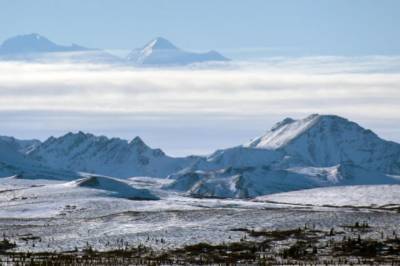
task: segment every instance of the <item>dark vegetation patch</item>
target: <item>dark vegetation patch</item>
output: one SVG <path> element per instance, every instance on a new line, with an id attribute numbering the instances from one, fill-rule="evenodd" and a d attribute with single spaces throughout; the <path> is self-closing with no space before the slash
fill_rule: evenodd
<path id="1" fill-rule="evenodd" d="M 364 223 L 357 223 L 327 230 L 304 227 L 284 230 L 257 230 L 242 228 L 233 229 L 230 231 L 242 232 L 243 236 L 239 241 L 228 243 L 215 244 L 207 243 L 199 243 L 169 250 L 155 250 L 144 245 L 132 246 L 125 244 L 113 250 L 107 251 L 95 251 L 88 243 L 84 249 L 76 248 L 72 251 L 59 253 L 43 252 L 45 253 L 15 252 L 11 250 L 17 246 L 6 239 L 0 242 L 0 264 L 11 262 L 22 265 L 28 264 L 39 265 L 163 265 L 202 265 L 216 264 L 233 265 L 237 264 L 246 265 L 276 265 L 321 264 L 326 265 L 373 264 L 377 265 L 386 264 L 400 265 L 400 241 L 395 230 L 391 235 L 383 235 L 378 239 L 372 239 L 368 237 L 369 233 L 375 229 Z M 30 238 L 29 241 L 34 242 L 39 240 Z"/>
<path id="2" fill-rule="evenodd" d="M 1 254 L 7 251 L 8 250 L 12 249 L 16 247 L 16 244 L 11 242 L 11 241 L 7 240 L 9 239 L 4 238 L 4 239 L 0 241 L 0 254 Z"/>

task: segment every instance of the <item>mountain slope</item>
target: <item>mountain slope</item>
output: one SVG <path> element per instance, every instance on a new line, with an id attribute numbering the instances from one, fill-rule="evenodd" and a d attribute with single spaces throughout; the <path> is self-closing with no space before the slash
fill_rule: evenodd
<path id="1" fill-rule="evenodd" d="M 33 34 L 20 35 L 10 38 L 4 41 L 0 47 L 0 55 L 13 55 L 20 54 L 41 53 L 64 52 L 83 51 L 90 50 L 90 49 L 74 44 L 70 46 L 65 46 L 59 45 L 51 41 L 45 37 L 35 33 L 31 33 Z"/>
<path id="2" fill-rule="evenodd" d="M 109 138 L 102 136 L 97 136 L 80 132 L 78 133 L 70 133 L 58 138 L 51 137 L 36 149 L 29 154 L 29 157 L 37 161 L 55 168 L 94 173 L 98 174 L 125 178 L 135 176 L 165 177 L 170 174 L 180 170 L 189 165 L 197 159 L 195 157 L 179 158 L 168 157 L 164 152 L 159 149 L 151 149 L 138 137 L 129 142 L 118 138 Z"/>
<path id="3" fill-rule="evenodd" d="M 75 180 L 65 184 L 64 185 L 69 187 L 84 188 L 103 190 L 110 193 L 113 196 L 126 198 L 134 200 L 134 199 L 147 200 L 156 200 L 160 198 L 152 194 L 149 190 L 145 189 L 141 189 L 135 188 L 130 185 L 122 180 L 118 180 L 113 178 L 101 176 L 95 176 L 91 175 L 81 179 Z"/>
<path id="4" fill-rule="evenodd" d="M 163 188 L 177 191 L 184 192 L 188 195 L 196 197 L 237 198 L 253 198 L 257 196 L 319 187 L 336 186 L 361 185 L 400 184 L 400 180 L 396 178 L 377 172 L 371 172 L 355 166 L 349 165 L 340 165 L 342 166 L 319 168 L 311 167 L 284 169 L 271 169 L 267 166 L 234 168 L 232 167 L 210 171 L 192 171 L 175 175 L 175 181 Z"/>
<path id="5" fill-rule="evenodd" d="M 151 65 L 155 66 L 160 65 L 186 65 L 195 63 L 199 63 L 215 61 L 228 61 L 228 59 L 223 56 L 215 51 L 211 51 L 204 53 L 200 53 L 188 52 L 180 49 L 174 45 L 169 41 L 160 37 L 153 40 L 146 44 L 143 48 L 134 50 L 127 56 L 127 60 L 136 64 L 141 65 Z"/>
<path id="6" fill-rule="evenodd" d="M 383 140 L 370 130 L 364 129 L 357 124 L 341 117 L 330 115 L 312 115 L 306 118 L 298 120 L 286 119 L 274 127 L 263 136 L 243 146 L 258 149 L 278 150 L 283 151 L 286 155 L 285 161 L 289 164 L 296 165 L 300 163 L 304 165 L 322 167 L 337 165 L 343 163 L 350 163 L 371 170 L 389 174 L 400 174 L 400 144 Z"/>
<path id="7" fill-rule="evenodd" d="M 312 115 L 303 119 L 297 120 L 288 118 L 277 124 L 264 135 L 244 145 L 218 151 L 206 158 L 200 159 L 190 167 L 169 177 L 176 180 L 165 188 L 183 191 L 194 196 L 217 197 L 252 197 L 272 193 L 324 186 L 375 184 L 397 184 L 399 180 L 391 176 L 400 174 L 400 144 L 380 139 L 377 135 L 344 118 L 328 115 Z"/>
<path id="8" fill-rule="evenodd" d="M 82 62 L 103 63 L 122 63 L 121 59 L 106 52 L 99 49 L 94 49 L 88 48 L 74 44 L 67 46 L 57 44 L 51 41 L 47 38 L 41 35 L 34 33 L 30 34 L 20 35 L 5 40 L 0 47 L 0 59 L 5 60 L 20 60 L 53 62 L 62 61 Z"/>
<path id="9" fill-rule="evenodd" d="M 0 140 L 8 143 L 12 146 L 13 146 L 15 150 L 23 154 L 26 154 L 38 147 L 41 143 L 40 141 L 35 139 L 29 140 L 20 140 L 13 137 L 5 136 L 0 136 Z"/>
<path id="10" fill-rule="evenodd" d="M 68 180 L 75 179 L 80 177 L 80 175 L 74 172 L 70 171 L 60 170 L 49 167 L 29 158 L 27 155 L 20 152 L 19 147 L 15 142 L 11 142 L 8 140 L 4 140 L 0 138 L 0 177 L 8 177 L 13 176 L 18 178 L 39 179 L 45 179 Z"/>

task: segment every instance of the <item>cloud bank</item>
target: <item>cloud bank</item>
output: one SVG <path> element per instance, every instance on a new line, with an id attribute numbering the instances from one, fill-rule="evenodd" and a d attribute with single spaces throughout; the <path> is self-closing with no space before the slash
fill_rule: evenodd
<path id="1" fill-rule="evenodd" d="M 61 134 L 67 131 L 85 130 L 103 134 L 130 138 L 140 134 L 153 146 L 159 146 L 174 154 L 205 153 L 214 149 L 241 143 L 265 131 L 275 122 L 287 116 L 302 117 L 312 113 L 337 114 L 352 119 L 390 139 L 400 140 L 400 132 L 393 126 L 400 123 L 400 57 L 369 57 L 357 58 L 335 57 L 312 57 L 308 58 L 275 58 L 258 62 L 243 62 L 224 65 L 197 66 L 190 69 L 177 68 L 163 69 L 140 69 L 126 66 L 68 63 L 42 63 L 0 62 L 0 120 L 3 126 L 3 134 L 12 134 L 23 137 L 35 137 L 44 138 L 52 134 Z"/>

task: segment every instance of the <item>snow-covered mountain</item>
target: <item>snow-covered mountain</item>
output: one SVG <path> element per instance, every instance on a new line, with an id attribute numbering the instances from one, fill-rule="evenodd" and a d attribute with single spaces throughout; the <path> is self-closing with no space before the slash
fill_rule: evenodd
<path id="1" fill-rule="evenodd" d="M 39 34 L 33 33 L 32 34 L 18 35 L 5 40 L 0 46 L 0 60 L 17 60 L 33 62 L 73 62 L 96 63 L 119 64 L 133 64 L 136 66 L 182 66 L 197 63 L 220 61 L 228 61 L 230 60 L 215 51 L 211 51 L 203 53 L 198 53 L 185 51 L 177 47 L 167 40 L 159 37 L 151 41 L 143 47 L 139 49 L 135 49 L 125 58 L 120 58 L 100 49 L 87 48 L 76 44 L 68 45 L 60 45 Z"/>
<path id="2" fill-rule="evenodd" d="M 218 151 L 204 159 L 200 159 L 190 168 L 169 176 L 176 181 L 165 188 L 179 190 L 195 196 L 216 197 L 253 197 L 259 195 L 295 190 L 313 187 L 337 185 L 386 184 L 400 183 L 400 180 L 391 176 L 400 174 L 400 144 L 380 139 L 377 135 L 344 118 L 330 115 L 312 115 L 303 119 L 297 120 L 288 118 L 278 123 L 264 135 L 240 146 Z"/>
<path id="3" fill-rule="evenodd" d="M 5 136 L 0 136 L 0 141 L 2 141 L 10 144 L 13 148 L 15 150 L 23 154 L 26 154 L 37 148 L 41 143 L 41 141 L 35 139 L 29 140 L 23 140 L 17 139 L 13 137 Z"/>
<path id="4" fill-rule="evenodd" d="M 10 38 L 4 41 L 0 47 L 0 55 L 13 55 L 22 54 L 43 53 L 62 52 L 85 51 L 90 49 L 74 44 L 67 46 L 59 45 L 51 41 L 45 37 L 35 33 L 31 33 L 33 34 L 20 35 Z"/>
<path id="5" fill-rule="evenodd" d="M 135 176 L 165 177 L 190 165 L 198 158 L 194 157 L 180 158 L 175 158 L 168 156 L 160 149 L 153 149 L 148 146 L 138 137 L 129 142 L 125 140 L 117 138 L 109 138 L 80 132 L 78 133 L 69 133 L 59 138 L 51 137 L 44 142 L 29 154 L 30 158 L 49 166 L 56 168 L 93 173 L 124 178 Z"/>
<path id="6" fill-rule="evenodd" d="M 255 139 L 243 147 L 280 151 L 285 154 L 284 162 L 289 166 L 300 166 L 305 165 L 310 166 L 323 167 L 332 166 L 344 163 L 350 163 L 361 167 L 365 169 L 390 174 L 400 174 L 400 144 L 383 140 L 370 130 L 365 129 L 357 124 L 339 116 L 327 115 L 318 115 L 314 114 L 304 119 L 296 120 L 288 118 L 279 123 L 263 136 Z"/>
<path id="7" fill-rule="evenodd" d="M 2 43 L 0 47 L 0 59 L 5 60 L 21 60 L 45 62 L 64 61 L 81 62 L 104 63 L 112 63 L 121 62 L 122 60 L 117 57 L 99 49 L 94 49 L 88 48 L 75 44 L 69 45 L 69 46 L 56 44 L 44 36 L 34 33 L 30 34 L 20 35 L 9 38 Z"/>
<path id="8" fill-rule="evenodd" d="M 0 137 L 0 176 L 19 176 L 31 178 L 70 179 L 79 178 L 83 175 L 75 172 L 83 172 L 123 178 L 138 176 L 158 177 L 162 178 L 167 177 L 173 181 L 164 184 L 163 189 L 177 190 L 196 197 L 249 198 L 267 194 L 317 187 L 352 185 L 400 184 L 400 144 L 382 139 L 372 132 L 344 118 L 331 115 L 312 115 L 302 119 L 296 120 L 287 118 L 277 124 L 263 135 L 243 145 L 217 151 L 207 157 L 193 156 L 182 158 L 172 158 L 159 149 L 153 149 L 148 146 L 138 137 L 129 142 L 118 138 L 110 138 L 83 133 L 69 133 L 58 138 L 52 137 L 42 143 L 35 141 L 21 141 L 7 137 Z"/>
<path id="9" fill-rule="evenodd" d="M 79 178 L 80 175 L 71 171 L 67 171 L 49 167 L 29 158 L 25 153 L 31 150 L 37 143 L 36 141 L 20 141 L 12 138 L 2 137 L 0 140 L 0 177 L 8 177 L 12 176 L 16 178 L 41 179 L 69 180 Z"/>
<path id="10" fill-rule="evenodd" d="M 185 51 L 177 47 L 166 39 L 159 37 L 152 40 L 148 43 L 142 48 L 133 50 L 127 57 L 127 60 L 134 63 L 134 64 L 141 65 L 159 66 L 168 65 L 174 66 L 185 65 L 196 63 L 210 62 L 215 61 L 227 61 L 230 60 L 215 51 L 211 51 L 204 53 L 198 53 Z"/>

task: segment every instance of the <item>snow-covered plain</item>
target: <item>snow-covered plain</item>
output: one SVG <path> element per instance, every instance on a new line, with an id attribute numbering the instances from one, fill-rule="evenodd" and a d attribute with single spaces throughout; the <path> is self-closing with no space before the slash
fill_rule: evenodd
<path id="1" fill-rule="evenodd" d="M 140 177 L 136 177 L 124 181 L 112 190 L 107 187 L 89 185 L 81 186 L 87 179 L 69 182 L 61 181 L 32 180 L 9 178 L 0 178 L 0 233 L 17 242 L 19 251 L 55 251 L 80 249 L 90 245 L 98 250 L 114 249 L 120 246 L 122 242 L 135 246 L 141 244 L 158 249 L 168 249 L 201 242 L 218 243 L 241 240 L 243 232 L 231 230 L 238 228 L 269 229 L 288 229 L 311 224 L 324 229 L 360 221 L 365 221 L 385 232 L 391 232 L 398 229 L 400 214 L 393 210 L 368 208 L 360 209 L 304 206 L 236 199 L 199 199 L 186 197 L 178 193 L 163 190 L 161 188 L 174 180 Z M 145 190 L 161 199 L 158 200 L 133 200 L 122 197 L 114 192 L 121 189 L 123 184 L 122 191 L 126 190 L 126 186 L 130 186 L 136 190 Z M 384 200 L 390 197 L 388 193 L 398 194 L 398 187 L 384 186 L 380 191 L 385 193 Z M 347 193 L 348 187 L 337 188 L 339 197 Z M 398 200 L 398 196 L 394 196 L 391 204 Z M 370 203 L 375 204 L 377 199 L 371 199 Z M 300 193 L 305 197 L 308 190 Z M 367 206 L 368 197 L 362 205 Z M 377 193 L 373 196 L 383 195 Z"/>
<path id="2" fill-rule="evenodd" d="M 370 207 L 400 207 L 400 185 L 362 185 L 360 186 L 353 186 L 331 187 L 294 191 L 285 193 L 280 193 L 259 197 L 254 200 L 258 201 L 268 201 L 281 203 L 296 204 L 320 206 L 347 206 Z"/>

